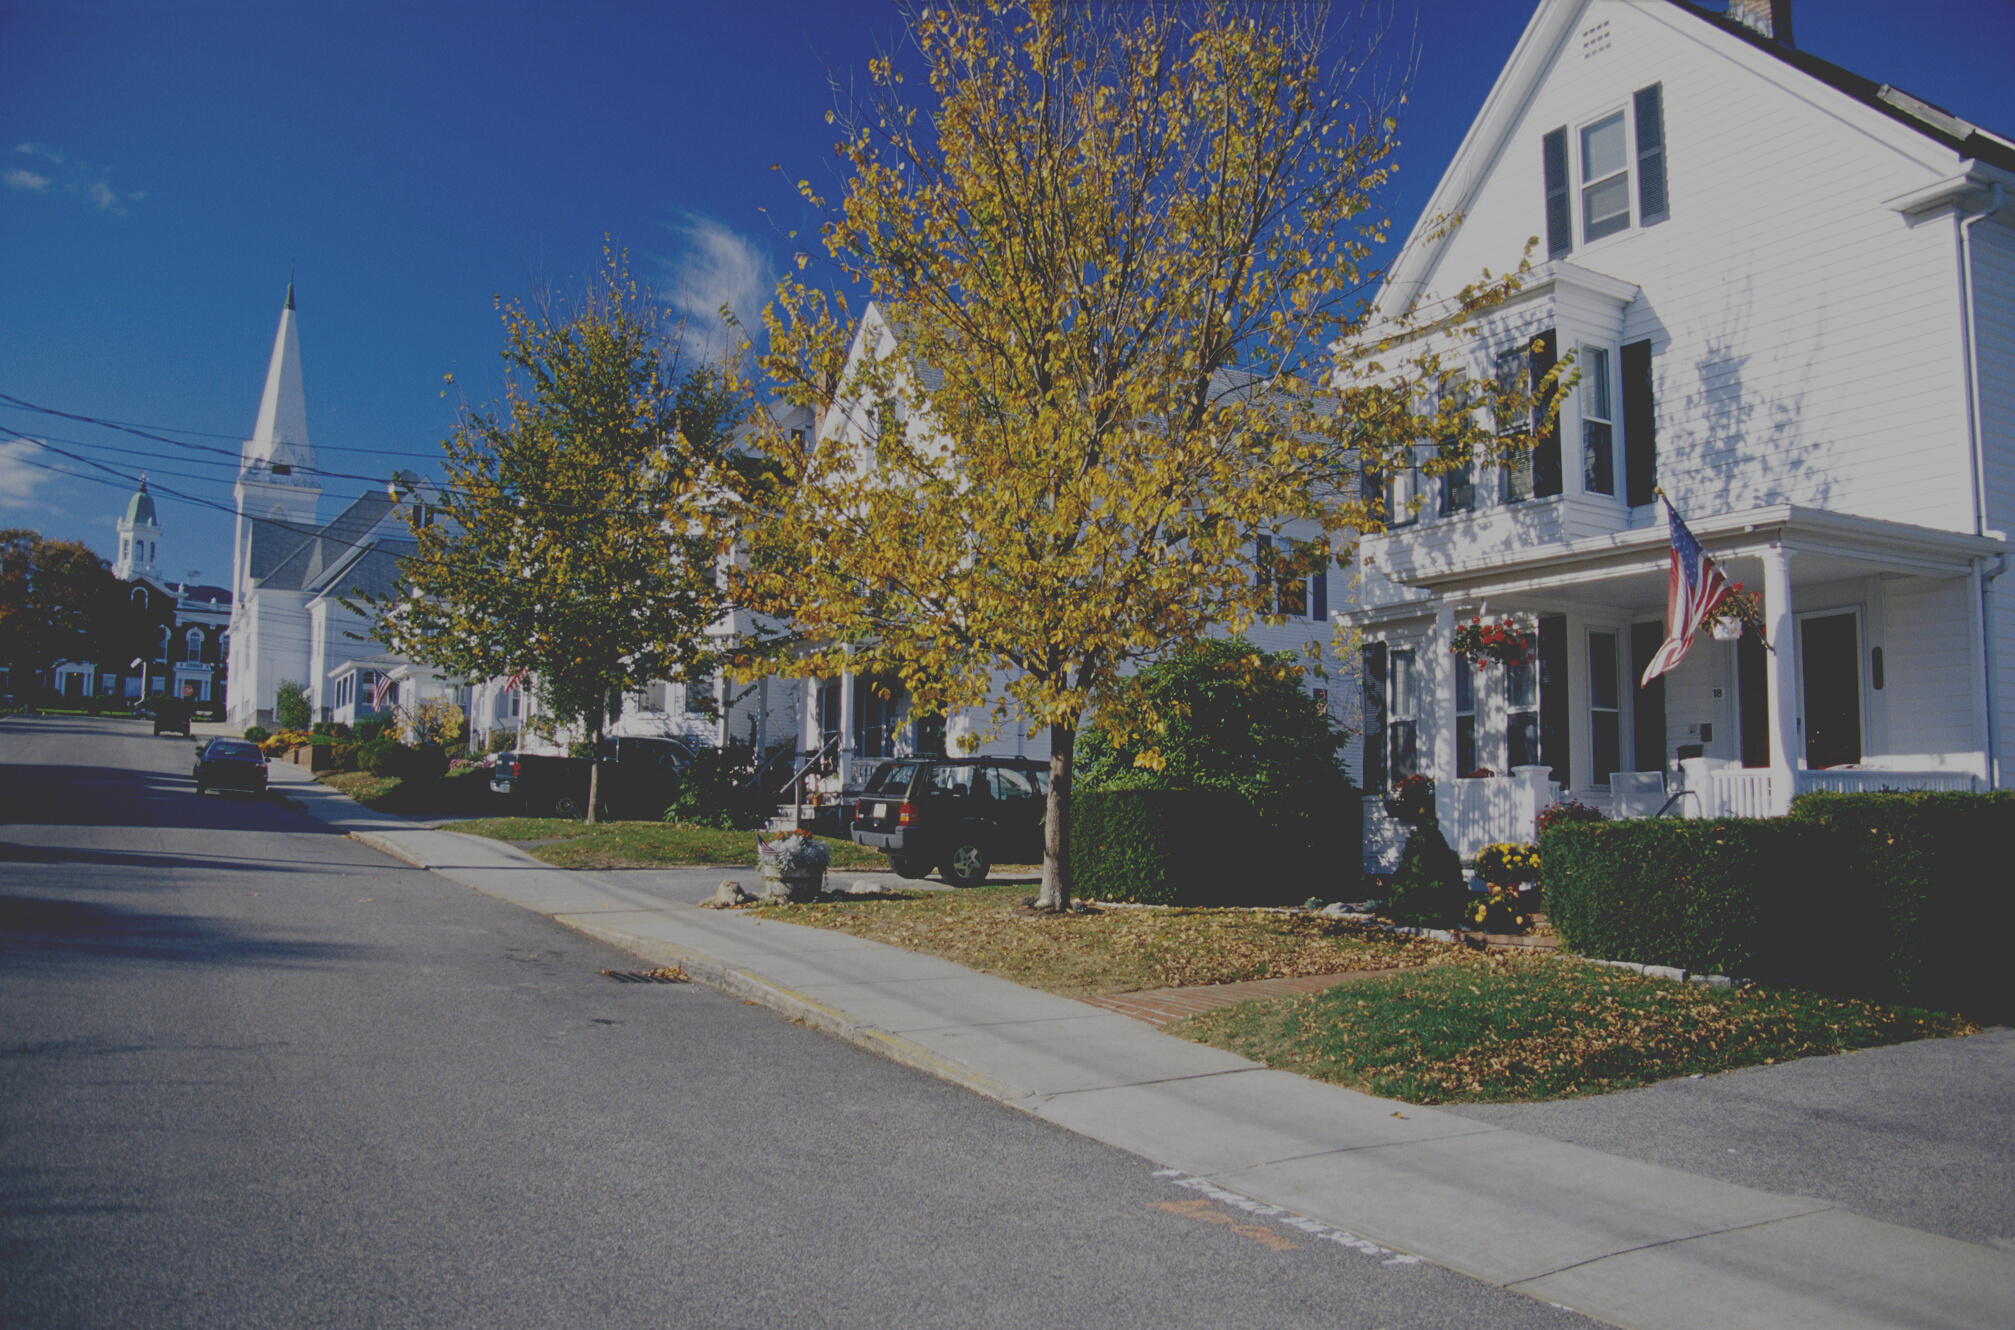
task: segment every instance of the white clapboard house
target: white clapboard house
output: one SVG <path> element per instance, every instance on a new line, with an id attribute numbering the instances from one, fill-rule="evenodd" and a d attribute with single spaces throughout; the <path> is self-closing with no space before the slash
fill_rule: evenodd
<path id="1" fill-rule="evenodd" d="M 1526 464 L 1384 478 L 1394 525 L 1369 540 L 1356 604 L 1340 616 L 1363 634 L 1364 772 L 1372 791 L 1414 772 L 1434 777 L 1443 825 L 1463 853 L 1491 840 L 1530 840 L 1533 811 L 1564 796 L 1626 815 L 1781 814 L 1799 791 L 1995 787 L 2015 726 L 2015 580 L 2002 580 L 2015 504 L 2015 144 L 1942 109 L 1797 49 L 1788 0 L 1738 0 L 1722 15 L 1676 0 L 1542 0 L 1422 216 L 1462 216 L 1446 235 L 1423 220 L 1397 262 L 1379 310 L 1423 314 L 1485 269 L 1502 272 L 1539 236 L 1533 278 L 1471 338 L 1442 334 L 1475 379 L 1536 376 L 1570 352 L 1581 378 Z M 1661 490 L 1711 557 L 1761 599 L 1767 637 L 1699 638 L 1678 668 L 1642 687 L 1639 675 L 1663 639 L 1670 542 Z M 1519 624 L 1537 639 L 1533 667 L 1469 666 L 1450 652 L 1456 626 L 1476 618 Z M 1367 859 L 1390 862 L 1394 830 L 1367 798 Z"/>
<path id="2" fill-rule="evenodd" d="M 985 706 L 957 709 L 945 715 L 916 712 L 899 680 L 842 673 L 832 677 L 773 681 L 772 705 L 787 704 L 798 727 L 798 750 L 811 755 L 826 750 L 836 758 L 822 784 L 835 788 L 859 783 L 881 759 L 923 752 L 1048 759 L 1050 748 L 1047 727 L 1032 729 L 1010 701 L 1005 722 L 995 722 L 992 702 L 1004 695 L 1007 676 L 998 676 L 995 698 Z M 1254 622 L 1243 631 L 1262 650 L 1304 652 L 1313 645 L 1323 664 L 1323 674 L 1307 673 L 1303 682 L 1313 697 L 1342 719 L 1344 697 L 1332 694 L 1333 681 L 1351 664 L 1331 655 L 1332 589 L 1341 583 L 1335 569 L 1277 589 L 1275 604 L 1281 623 Z M 894 359 L 900 391 L 893 409 L 902 414 L 919 394 L 907 382 L 914 377 L 925 394 L 937 386 L 938 372 L 908 360 L 896 329 L 879 304 L 869 304 L 855 330 L 844 377 L 850 380 L 863 358 Z M 845 400 L 822 414 L 814 427 L 819 448 L 846 447 L 866 459 L 872 456 L 882 403 Z M 1312 540 L 1321 534 L 1312 524 L 1285 523 L 1265 539 Z M 907 421 L 909 429 L 929 433 L 928 421 Z"/>

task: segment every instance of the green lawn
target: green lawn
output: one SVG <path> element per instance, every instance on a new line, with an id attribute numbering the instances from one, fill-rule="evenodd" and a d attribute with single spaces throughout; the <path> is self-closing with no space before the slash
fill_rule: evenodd
<path id="1" fill-rule="evenodd" d="M 1926 1038 L 1975 1033 L 1978 1027 L 1953 1016 L 1786 990 L 1710 989 L 1557 958 L 1494 954 L 1476 963 L 1364 980 L 1302 998 L 1241 1004 L 1165 1026 L 1172 1033 L 1236 1052 L 1272 1067 L 1415 1103 L 1547 1100 L 1626 1089 L 1664 1079 Z"/>
<path id="2" fill-rule="evenodd" d="M 615 821 L 589 825 L 568 819 L 505 817 L 461 822 L 442 829 L 508 841 L 552 840 L 557 843 L 532 847 L 532 855 L 556 867 L 590 869 L 754 864 L 756 839 L 755 831 L 727 831 L 681 823 Z M 834 869 L 886 868 L 885 856 L 850 842 L 820 838 L 831 852 Z"/>
<path id="3" fill-rule="evenodd" d="M 378 812 L 449 815 L 488 812 L 494 807 L 494 797 L 488 789 L 488 771 L 476 768 L 430 780 L 408 780 L 395 777 L 375 776 L 362 772 L 322 772 L 315 778 Z"/>

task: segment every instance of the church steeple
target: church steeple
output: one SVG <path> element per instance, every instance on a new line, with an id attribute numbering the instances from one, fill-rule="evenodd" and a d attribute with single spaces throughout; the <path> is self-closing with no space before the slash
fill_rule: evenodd
<path id="1" fill-rule="evenodd" d="M 320 525 L 318 512 L 321 489 L 316 473 L 316 456 L 308 437 L 293 283 L 290 279 L 253 432 L 241 449 L 241 467 L 236 483 L 237 517 L 234 544 L 232 586 L 235 604 L 244 604 L 250 580 L 265 575 L 272 562 Z"/>

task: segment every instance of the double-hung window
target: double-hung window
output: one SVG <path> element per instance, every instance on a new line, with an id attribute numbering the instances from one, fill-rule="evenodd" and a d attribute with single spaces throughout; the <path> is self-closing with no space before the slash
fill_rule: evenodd
<path id="1" fill-rule="evenodd" d="M 1597 631 L 1588 634 L 1593 783 L 1599 786 L 1609 785 L 1611 774 L 1621 766 L 1619 663 L 1618 636 L 1615 632 Z"/>
<path id="2" fill-rule="evenodd" d="M 1650 226 L 1670 216 L 1661 83 L 1634 92 L 1627 108 L 1620 107 L 1576 127 L 1572 135 L 1565 124 L 1542 135 L 1542 173 L 1548 258 L 1562 258 L 1574 250 L 1574 216 L 1579 213 L 1580 241 L 1585 244 L 1628 230 L 1632 225 L 1632 169 L 1636 172 L 1637 225 Z"/>
<path id="3" fill-rule="evenodd" d="M 1507 766 L 1514 768 L 1539 764 L 1540 742 L 1539 691 L 1536 665 L 1529 660 L 1526 664 L 1507 666 L 1505 671 L 1507 718 Z"/>
<path id="4" fill-rule="evenodd" d="M 1455 688 L 1456 745 L 1457 749 L 1456 776 L 1466 778 L 1478 768 L 1476 717 L 1475 667 L 1462 657 L 1451 657 L 1451 665 L 1454 671 Z"/>
<path id="5" fill-rule="evenodd" d="M 1580 353 L 1581 380 L 1580 398 L 1583 451 L 1583 492 L 1614 495 L 1613 403 L 1610 372 L 1610 354 L 1606 348 L 1583 346 Z"/>
<path id="6" fill-rule="evenodd" d="M 1461 464 L 1444 472 L 1440 478 L 1440 515 L 1447 516 L 1473 511 L 1475 504 L 1474 464 L 1468 453 L 1466 441 L 1460 449 Z M 1458 425 L 1466 424 L 1471 402 L 1469 384 L 1457 379 L 1442 397 L 1443 417 L 1453 412 Z"/>
<path id="7" fill-rule="evenodd" d="M 1624 112 L 1618 111 L 1579 130 L 1581 164 L 1580 183 L 1583 236 L 1587 243 L 1630 227 L 1629 153 Z"/>
<path id="8" fill-rule="evenodd" d="M 1416 651 L 1401 647 L 1390 652 L 1390 700 L 1388 710 L 1387 730 L 1390 747 L 1390 770 L 1392 781 L 1396 781 L 1421 772 L 1421 761 L 1418 742 L 1418 713 L 1419 696 Z"/>
<path id="9" fill-rule="evenodd" d="M 1526 501 L 1533 497 L 1533 459 L 1530 449 L 1521 449 L 1503 463 L 1500 481 L 1500 500 L 1507 504 Z M 1529 355 L 1526 346 L 1518 345 L 1499 352 L 1495 360 L 1495 377 L 1498 392 L 1506 397 L 1525 394 L 1528 374 Z M 1497 414 L 1496 433 L 1501 437 L 1523 433 L 1527 426 L 1525 413 L 1508 409 Z"/>

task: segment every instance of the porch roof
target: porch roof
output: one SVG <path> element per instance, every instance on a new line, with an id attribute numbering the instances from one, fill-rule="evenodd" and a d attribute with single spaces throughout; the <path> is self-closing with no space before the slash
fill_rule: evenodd
<path id="1" fill-rule="evenodd" d="M 1539 544 L 1518 552 L 1455 550 L 1431 563 L 1417 562 L 1402 575 L 1387 567 L 1387 575 L 1403 586 L 1433 593 L 1425 599 L 1367 607 L 1338 616 L 1359 624 L 1420 615 L 1440 600 L 1510 600 L 1537 593 L 1563 594 L 1577 601 L 1631 607 L 1663 603 L 1669 564 L 1670 538 L 1663 523 L 1652 526 L 1571 541 Z M 1776 546 L 1790 554 L 1794 586 L 1874 576 L 1959 577 L 1969 575 L 1975 560 L 2005 553 L 2007 544 L 1999 540 L 1792 505 L 1776 505 L 1689 519 L 1687 525 L 1709 554 L 1722 564 L 1759 557 Z"/>

